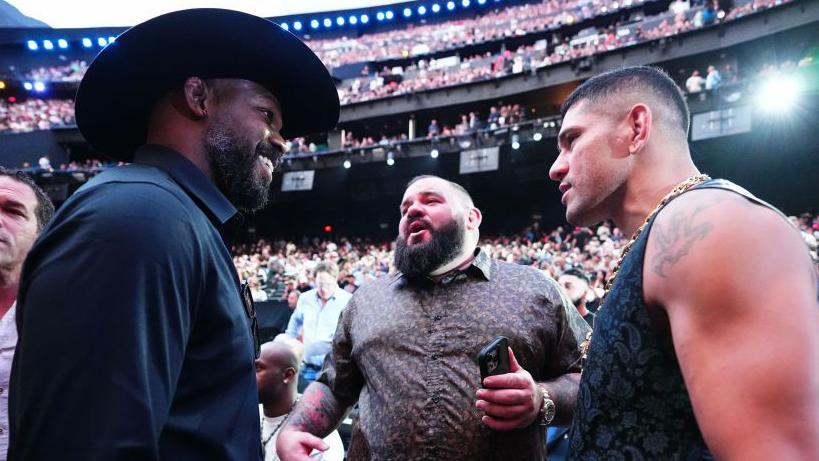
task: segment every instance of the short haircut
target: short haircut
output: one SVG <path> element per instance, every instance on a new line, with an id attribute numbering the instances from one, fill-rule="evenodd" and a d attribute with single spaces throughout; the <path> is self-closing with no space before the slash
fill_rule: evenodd
<path id="1" fill-rule="evenodd" d="M 671 118 L 669 125 L 678 128 L 687 136 L 690 125 L 690 113 L 684 96 L 678 85 L 661 69 L 648 66 L 637 66 L 618 69 L 600 74 L 589 79 L 574 90 L 564 102 L 561 108 L 561 114 L 564 118 L 569 109 L 578 103 L 587 101 L 593 104 L 599 103 L 614 95 L 628 90 L 653 96 L 654 100 L 665 106 L 666 111 Z"/>
<path id="2" fill-rule="evenodd" d="M 17 181 L 26 185 L 31 188 L 35 195 L 38 203 L 35 209 L 35 215 L 37 219 L 37 229 L 38 233 L 42 231 L 45 226 L 53 216 L 55 211 L 54 205 L 48 196 L 34 181 L 31 177 L 20 171 L 14 171 L 0 166 L 0 176 L 9 177 Z"/>
<path id="3" fill-rule="evenodd" d="M 566 275 L 569 276 L 573 276 L 584 281 L 586 284 L 590 284 L 589 278 L 585 271 L 576 267 L 572 267 L 565 270 L 560 276 Z"/>
<path id="4" fill-rule="evenodd" d="M 447 183 L 459 193 L 460 193 L 465 200 L 468 207 L 473 207 L 474 203 L 471 196 L 467 190 L 462 186 L 452 181 L 447 180 L 438 176 L 432 175 L 420 175 L 411 179 L 407 184 L 405 190 L 415 183 L 421 180 L 428 179 L 438 179 L 443 181 Z"/>
<path id="5" fill-rule="evenodd" d="M 329 274 L 336 278 L 338 277 L 339 270 L 338 265 L 331 261 L 320 261 L 317 265 L 314 271 L 316 275 L 321 272 L 324 272 Z"/>

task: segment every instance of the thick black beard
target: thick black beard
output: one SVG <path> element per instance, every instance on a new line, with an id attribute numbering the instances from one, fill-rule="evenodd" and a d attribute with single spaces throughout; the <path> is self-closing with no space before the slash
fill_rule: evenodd
<path id="1" fill-rule="evenodd" d="M 449 262 L 459 255 L 463 247 L 464 227 L 459 221 L 453 220 L 452 222 L 444 226 L 438 231 L 431 231 L 431 238 L 428 243 L 411 246 L 407 244 L 406 240 L 400 236 L 396 239 L 396 246 L 394 254 L 394 265 L 401 273 L 411 278 L 415 278 L 427 275 L 436 269 Z"/>
<path id="2" fill-rule="evenodd" d="M 243 148 L 235 134 L 223 124 L 219 123 L 209 128 L 206 135 L 205 147 L 209 156 L 213 175 L 216 185 L 233 205 L 238 209 L 245 212 L 252 212 L 260 209 L 267 205 L 270 184 L 262 177 L 255 172 L 258 155 L 262 155 L 274 162 L 278 156 L 271 143 L 265 141 L 259 144 L 255 150 L 251 152 L 249 148 Z"/>

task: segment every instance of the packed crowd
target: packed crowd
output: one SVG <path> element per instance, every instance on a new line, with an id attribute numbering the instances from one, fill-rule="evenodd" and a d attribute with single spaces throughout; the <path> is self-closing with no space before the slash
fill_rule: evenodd
<path id="1" fill-rule="evenodd" d="M 75 60 L 66 65 L 60 66 L 40 67 L 30 71 L 25 75 L 25 79 L 29 80 L 47 82 L 80 82 L 88 67 L 87 62 L 82 60 Z"/>
<path id="2" fill-rule="evenodd" d="M 335 241 L 312 239 L 305 239 L 298 244 L 291 241 L 277 240 L 273 241 L 261 240 L 254 244 L 233 247 L 234 263 L 242 279 L 248 281 L 256 301 L 286 300 L 289 293 L 295 290 L 302 292 L 314 287 L 313 270 L 320 261 L 330 261 L 339 265 L 339 286 L 353 293 L 360 285 L 393 272 L 393 245 L 387 241 L 378 243 L 363 239 L 342 238 Z M 591 282 L 590 302 L 603 296 L 605 282 L 628 238 L 610 223 L 603 223 L 594 228 L 576 228 L 562 226 L 550 231 L 542 229 L 539 222 L 535 222 L 518 235 L 489 237 L 481 240 L 481 248 L 494 258 L 512 263 L 531 266 L 556 279 L 566 270 L 578 269 L 587 274 Z M 799 216 L 791 216 L 790 220 L 798 228 L 816 260 L 819 237 L 819 214 L 804 213 Z"/>
<path id="3" fill-rule="evenodd" d="M 322 40 L 308 40 L 308 44 L 329 68 L 351 63 L 377 61 L 423 55 L 512 36 L 518 36 L 546 30 L 552 30 L 603 14 L 609 13 L 632 6 L 633 0 L 618 1 L 614 0 L 593 1 L 583 0 L 545 0 L 539 3 L 514 6 L 490 12 L 477 18 L 452 21 L 439 24 L 422 25 L 352 38 L 346 37 Z"/>
<path id="4" fill-rule="evenodd" d="M 74 104 L 72 100 L 47 99 L 29 99 L 22 101 L 10 102 L 0 99 L 0 132 L 11 132 L 16 133 L 50 129 L 63 126 L 71 126 L 75 124 L 74 113 Z"/>
<path id="5" fill-rule="evenodd" d="M 438 60 L 422 59 L 404 68 L 383 69 L 378 74 L 345 80 L 338 88 L 341 104 L 350 104 L 496 78 L 522 73 L 639 43 L 668 37 L 711 24 L 723 17 L 728 20 L 780 4 L 780 0 L 752 0 L 736 7 L 728 13 L 719 10 L 714 0 L 698 5 L 679 0 L 671 4 L 669 11 L 655 17 L 648 17 L 635 24 L 615 25 L 591 33 L 584 31 L 574 37 L 560 39 L 556 33 L 551 41 L 545 40 L 494 55 L 488 53 L 464 59 L 455 56 Z M 22 132 L 45 129 L 74 124 L 73 100 L 43 100 L 31 99 L 23 102 L 0 102 L 0 131 Z M 34 74 L 65 79 L 80 78 L 86 66 L 81 60 L 67 66 L 35 70 Z M 509 9 L 519 12 L 515 16 L 527 18 L 523 22 L 535 20 L 523 14 L 533 8 L 539 11 L 552 12 L 563 3 L 552 0 L 541 4 L 517 6 Z M 456 22 L 363 36 L 356 39 L 354 43 L 368 43 L 374 50 L 380 47 L 369 42 L 374 37 L 423 29 L 429 27 L 445 30 L 453 24 L 461 24 L 465 21 Z M 288 148 L 289 153 L 312 153 L 327 150 L 326 146 L 312 144 L 303 140 L 292 140 Z M 385 141 L 365 137 L 352 143 L 352 147 L 365 147 Z M 695 90 L 706 88 L 707 77 L 701 77 L 698 70 L 691 87 Z M 582 13 L 593 15 L 593 8 L 613 8 L 616 2 L 611 5 L 580 6 Z M 492 13 L 470 21 L 493 21 L 485 18 L 501 13 Z M 388 142 L 400 141 L 400 135 L 384 138 Z M 569 15 L 564 11 L 560 16 Z"/>

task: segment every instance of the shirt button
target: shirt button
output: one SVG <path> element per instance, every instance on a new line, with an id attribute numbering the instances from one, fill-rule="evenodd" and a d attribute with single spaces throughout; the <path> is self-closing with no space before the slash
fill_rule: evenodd
<path id="1" fill-rule="evenodd" d="M 441 398 L 437 395 L 433 395 L 431 399 L 433 403 L 439 403 L 440 399 Z"/>
<path id="2" fill-rule="evenodd" d="M 434 321 L 440 321 L 442 318 L 443 317 L 439 314 L 436 314 L 433 318 Z"/>

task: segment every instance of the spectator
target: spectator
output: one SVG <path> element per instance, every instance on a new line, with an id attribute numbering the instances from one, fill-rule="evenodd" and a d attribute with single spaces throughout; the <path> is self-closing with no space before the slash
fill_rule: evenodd
<path id="1" fill-rule="evenodd" d="M 686 80 L 685 85 L 687 92 L 692 94 L 701 92 L 703 90 L 703 86 L 706 84 L 706 80 L 701 76 L 699 71 L 695 69 L 692 73 L 690 77 Z"/>

